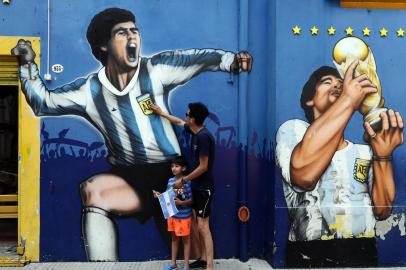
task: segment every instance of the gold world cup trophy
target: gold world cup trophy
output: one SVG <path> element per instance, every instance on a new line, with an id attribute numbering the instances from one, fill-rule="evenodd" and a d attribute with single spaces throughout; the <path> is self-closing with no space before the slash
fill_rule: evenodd
<path id="1" fill-rule="evenodd" d="M 372 51 L 364 41 L 356 37 L 345 37 L 336 43 L 333 50 L 333 55 L 334 63 L 343 79 L 344 75 L 349 67 L 356 59 L 359 63 L 355 70 L 354 76 L 358 76 L 362 74 L 366 74 L 371 82 L 377 87 L 377 92 L 367 95 L 361 104 L 359 110 L 363 117 L 364 121 L 370 124 L 374 131 L 378 131 L 382 128 L 380 114 L 388 109 L 383 107 L 384 103 L 381 86 L 376 70 L 376 65 Z M 364 133 L 364 139 L 367 139 Z"/>

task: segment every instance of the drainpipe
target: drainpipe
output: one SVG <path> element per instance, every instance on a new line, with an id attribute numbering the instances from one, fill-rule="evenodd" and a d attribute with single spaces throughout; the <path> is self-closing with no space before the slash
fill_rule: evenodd
<path id="1" fill-rule="evenodd" d="M 47 3 L 47 72 L 48 73 L 44 74 L 44 79 L 48 81 L 52 80 L 52 77 L 50 73 L 50 26 L 51 22 L 50 22 L 51 4 L 51 0 L 48 0 Z"/>
<path id="2" fill-rule="evenodd" d="M 247 131 L 248 127 L 247 113 L 248 85 L 248 76 L 245 71 L 238 76 L 238 114 L 239 142 L 243 144 L 245 142 L 247 147 L 244 147 L 240 153 L 239 158 L 239 166 L 240 170 L 239 179 L 238 202 L 239 212 L 238 210 L 239 222 L 239 257 L 242 262 L 246 262 L 248 259 L 248 226 L 249 212 L 247 213 L 247 180 L 248 140 L 248 135 Z M 249 0 L 239 0 L 238 33 L 239 51 L 248 50 L 248 24 L 249 4 Z"/>

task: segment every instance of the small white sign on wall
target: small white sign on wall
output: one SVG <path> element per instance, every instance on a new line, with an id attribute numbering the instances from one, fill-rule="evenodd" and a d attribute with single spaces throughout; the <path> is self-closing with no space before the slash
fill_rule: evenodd
<path id="1" fill-rule="evenodd" d="M 57 73 L 62 73 L 64 69 L 64 67 L 60 64 L 55 64 L 51 67 L 52 71 L 52 72 Z"/>

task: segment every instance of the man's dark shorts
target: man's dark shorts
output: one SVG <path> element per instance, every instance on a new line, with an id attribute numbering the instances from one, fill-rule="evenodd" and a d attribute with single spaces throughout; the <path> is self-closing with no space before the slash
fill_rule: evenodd
<path id="1" fill-rule="evenodd" d="M 197 216 L 202 218 L 206 218 L 210 216 L 211 210 L 212 196 L 213 194 L 211 190 L 192 190 L 193 200 L 193 208 L 195 211 Z"/>
<path id="2" fill-rule="evenodd" d="M 171 169 L 171 162 L 165 162 L 163 163 L 158 163 L 144 164 L 129 166 L 113 166 L 110 172 L 124 179 L 135 191 L 139 197 L 141 202 L 141 210 L 133 215 L 142 223 L 152 216 L 156 218 L 163 219 L 163 215 L 158 200 L 153 197 L 152 190 L 162 192 L 166 190 L 168 179 L 172 177 Z"/>

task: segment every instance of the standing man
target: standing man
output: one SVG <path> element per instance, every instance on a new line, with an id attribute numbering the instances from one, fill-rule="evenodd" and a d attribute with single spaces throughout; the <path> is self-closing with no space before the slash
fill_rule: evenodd
<path id="1" fill-rule="evenodd" d="M 88 26 L 87 38 L 95 58 L 101 62 L 103 66 L 98 72 L 77 80 L 54 90 L 47 89 L 39 75 L 38 68 L 34 62 L 35 56 L 29 41 L 20 40 L 11 53 L 19 57 L 21 85 L 27 101 L 37 116 L 74 114 L 83 117 L 103 135 L 108 149 L 108 160 L 112 167 L 109 173 L 98 174 L 83 182 L 80 186 L 83 207 L 82 224 L 83 237 L 88 260 L 93 261 L 118 261 L 117 235 L 112 217 L 126 215 L 135 215 L 141 223 L 153 216 L 162 235 L 167 237 L 166 224 L 158 203 L 152 196 L 152 190 L 164 190 L 170 175 L 171 160 L 180 153 L 180 148 L 174 131 L 169 121 L 154 114 L 149 108 L 149 104 L 154 102 L 161 106 L 163 111 L 168 112 L 168 99 L 170 91 L 205 71 L 220 71 L 237 73 L 251 70 L 252 57 L 246 52 L 235 53 L 212 49 L 198 49 L 167 51 L 148 57 L 140 57 L 141 37 L 133 12 L 118 8 L 109 8 L 95 15 Z"/>
<path id="2" fill-rule="evenodd" d="M 286 266 L 294 268 L 315 267 L 360 267 L 375 266 L 377 262 L 377 253 L 374 227 L 377 220 L 386 219 L 391 213 L 396 191 L 392 165 L 392 155 L 395 148 L 403 143 L 403 120 L 399 113 L 392 110 L 381 114 L 382 130 L 374 131 L 368 123 L 364 123 L 365 130 L 369 137 L 369 145 L 354 144 L 344 138 L 345 127 L 366 96 L 377 91 L 366 75 L 353 77 L 354 71 L 358 63 L 354 62 L 346 72 L 343 81 L 336 69 L 324 66 L 313 72 L 303 89 L 300 102 L 309 123 L 296 119 L 285 122 L 278 130 L 276 140 L 276 160 L 283 177 L 283 187 L 291 222 L 286 252 Z"/>
<path id="3" fill-rule="evenodd" d="M 215 158 L 215 141 L 209 130 L 203 125 L 204 121 L 209 114 L 207 107 L 201 103 L 190 103 L 188 106 L 189 110 L 186 113 L 186 122 L 181 119 L 164 112 L 155 104 L 151 105 L 152 110 L 158 115 L 169 120 L 173 124 L 184 127 L 185 131 L 192 135 L 192 172 L 185 176 L 174 184 L 175 189 L 192 180 L 193 207 L 197 216 L 197 224 L 200 237 L 201 254 L 201 258 L 190 265 L 190 269 L 205 267 L 209 270 L 213 270 L 213 243 L 212 236 L 209 225 L 209 218 L 211 210 L 212 195 L 214 190 L 212 169 Z"/>

